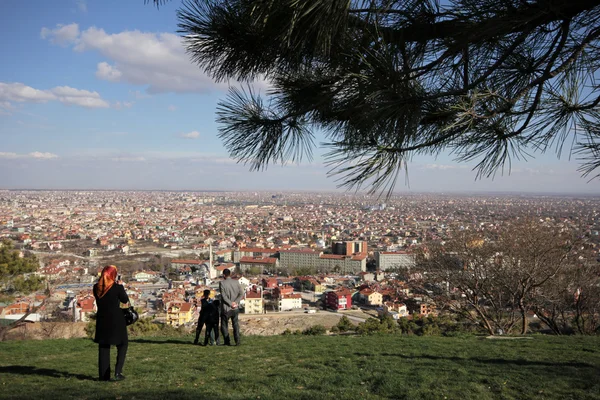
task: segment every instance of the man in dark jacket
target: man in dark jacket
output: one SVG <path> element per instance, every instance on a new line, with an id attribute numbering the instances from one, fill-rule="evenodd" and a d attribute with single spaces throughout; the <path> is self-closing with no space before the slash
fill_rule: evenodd
<path id="1" fill-rule="evenodd" d="M 221 331 L 225 345 L 231 345 L 228 327 L 229 320 L 232 321 L 233 332 L 235 343 L 235 345 L 240 345 L 239 322 L 238 324 L 239 303 L 243 296 L 243 291 L 238 281 L 231 279 L 231 272 L 228 268 L 223 271 L 224 280 L 220 282 L 219 287 L 221 295 Z"/>

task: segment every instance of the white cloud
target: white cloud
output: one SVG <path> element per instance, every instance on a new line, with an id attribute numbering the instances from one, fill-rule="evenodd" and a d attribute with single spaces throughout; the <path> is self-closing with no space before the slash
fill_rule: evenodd
<path id="1" fill-rule="evenodd" d="M 76 89 L 68 86 L 61 86 L 46 90 L 41 90 L 30 87 L 21 83 L 6 83 L 0 82 L 0 104 L 6 105 L 10 106 L 10 102 L 31 102 L 44 103 L 50 101 L 58 101 L 66 105 L 74 105 L 89 108 L 106 108 L 110 106 L 98 93 L 85 90 Z"/>
<path id="2" fill-rule="evenodd" d="M 46 152 L 33 152 L 28 154 L 29 157 L 39 159 L 51 159 L 58 158 L 58 155 L 52 153 Z"/>
<path id="3" fill-rule="evenodd" d="M 190 139 L 195 139 L 199 138 L 200 134 L 198 131 L 192 131 L 192 132 L 181 134 L 180 137 Z"/>
<path id="4" fill-rule="evenodd" d="M 12 152 L 0 152 L 0 159 L 17 159 L 21 158 L 21 159 L 25 158 L 42 159 L 53 159 L 58 158 L 58 155 L 52 153 L 46 152 L 41 152 L 35 151 L 37 152 L 33 152 L 26 154 L 19 154 Z"/>
<path id="5" fill-rule="evenodd" d="M 77 105 L 90 108 L 106 108 L 110 105 L 104 100 L 101 97 L 97 92 L 92 92 L 85 90 L 81 90 L 65 86 L 52 88 L 51 91 L 57 98 L 57 100 L 64 104 L 71 105 Z"/>
<path id="6" fill-rule="evenodd" d="M 176 111 L 177 107 L 173 105 L 169 105 L 168 107 L 168 111 Z"/>
<path id="7" fill-rule="evenodd" d="M 47 91 L 35 89 L 20 83 L 6 83 L 0 82 L 0 101 L 27 102 L 46 102 L 50 100 L 55 100 L 56 96 Z"/>
<path id="8" fill-rule="evenodd" d="M 112 66 L 105 62 L 100 62 L 97 66 L 96 76 L 97 78 L 113 82 L 118 82 L 122 75 L 122 72 L 117 69 L 117 68 Z"/>
<path id="9" fill-rule="evenodd" d="M 464 165 L 457 165 L 437 164 L 427 164 L 420 166 L 422 169 L 429 170 L 447 170 L 460 169 L 464 169 L 469 168 L 468 166 Z"/>
<path id="10" fill-rule="evenodd" d="M 193 64 L 185 50 L 181 37 L 170 33 L 150 33 L 137 31 L 124 31 L 119 33 L 111 34 L 97 27 L 91 27 L 80 32 L 76 23 L 66 26 L 58 26 L 54 29 L 42 28 L 42 37 L 48 39 L 53 43 L 63 44 L 68 43 L 72 44 L 75 51 L 96 51 L 107 59 L 98 64 L 96 74 L 97 78 L 115 82 L 125 82 L 130 84 L 147 86 L 147 93 L 184 92 L 198 92 L 203 93 L 218 89 L 224 89 L 228 88 L 228 83 L 216 83 L 195 64 Z M 263 86 L 261 81 L 256 85 Z"/>
<path id="11" fill-rule="evenodd" d="M 19 157 L 18 154 L 10 152 L 0 152 L 0 159 L 14 159 Z"/>
<path id="12" fill-rule="evenodd" d="M 117 156 L 119 157 L 114 157 L 110 160 L 112 161 L 119 162 L 142 162 L 146 161 L 146 158 L 144 157 L 138 156 L 140 157 L 132 156 Z"/>
<path id="13" fill-rule="evenodd" d="M 52 29 L 46 28 L 42 28 L 40 35 L 42 39 L 49 39 L 51 43 L 56 44 L 63 46 L 70 44 L 75 43 L 78 38 L 80 34 L 78 24 L 72 23 L 73 24 L 66 25 L 58 24 L 56 28 Z"/>
<path id="14" fill-rule="evenodd" d="M 106 66 L 121 73 L 118 78 L 113 74 L 108 76 L 112 81 L 116 79 L 138 85 L 149 85 L 148 93 L 177 92 L 208 92 L 217 87 L 225 88 L 227 84 L 216 84 L 194 64 L 190 60 L 183 46 L 181 38 L 174 34 L 168 33 L 146 33 L 138 31 L 126 31 L 115 34 L 108 34 L 102 29 L 91 27 L 81 33 L 75 47 L 75 51 L 97 51 L 110 60 L 112 65 L 105 62 Z"/>
<path id="15" fill-rule="evenodd" d="M 229 158 L 225 155 L 216 153 L 207 153 L 191 151 L 154 151 L 124 152 L 115 148 L 81 148 L 74 150 L 71 157 L 76 159 L 93 160 L 96 162 L 107 160 L 130 160 L 153 162 L 164 162 L 166 161 L 188 163 L 186 162 L 197 162 L 204 161 L 212 163 L 237 163 L 236 161 Z"/>
<path id="16" fill-rule="evenodd" d="M 12 115 L 13 110 L 14 112 L 14 107 L 12 106 L 10 102 L 6 101 L 0 101 L 0 115 Z"/>

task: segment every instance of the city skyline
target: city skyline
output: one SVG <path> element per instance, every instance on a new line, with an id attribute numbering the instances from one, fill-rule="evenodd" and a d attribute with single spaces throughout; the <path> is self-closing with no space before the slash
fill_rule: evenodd
<path id="1" fill-rule="evenodd" d="M 53 4 L 43 1 L 22 2 L 8 1 L 0 5 L 8 35 L 0 41 L 3 54 L 8 55 L 0 66 L 0 135 L 3 144 L 0 150 L 0 189 L 146 190 L 337 191 L 335 177 L 328 177 L 323 148 L 314 148 L 313 160 L 285 166 L 271 165 L 267 170 L 250 172 L 248 166 L 238 164 L 230 158 L 219 138 L 215 115 L 216 104 L 225 97 L 228 84 L 214 82 L 189 60 L 177 34 L 176 10 L 181 2 L 169 2 L 157 9 L 141 0 L 124 3 L 115 1 L 93 2 L 82 0 L 62 0 Z M 396 186 L 396 193 L 440 192 L 498 192 L 600 194 L 600 181 L 581 177 L 578 160 L 565 154 L 559 160 L 552 149 L 545 154 L 534 153 L 536 157 L 528 161 L 514 160 L 509 171 L 499 171 L 494 178 L 476 179 L 475 163 L 456 163 L 448 153 L 436 157 L 417 157 L 408 163 L 408 184 L 402 170 Z M 263 93 L 268 89 L 268 82 L 255 82 L 255 88 Z M 318 132 L 314 141 L 317 146 L 326 139 Z"/>

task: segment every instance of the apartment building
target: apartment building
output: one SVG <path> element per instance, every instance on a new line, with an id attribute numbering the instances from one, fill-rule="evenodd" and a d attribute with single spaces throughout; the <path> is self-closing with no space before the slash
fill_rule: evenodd
<path id="1" fill-rule="evenodd" d="M 407 269 L 415 267 L 416 263 L 416 258 L 414 254 L 410 254 L 406 252 L 380 252 L 375 252 L 376 268 L 379 270 L 384 271 L 392 269 Z"/>

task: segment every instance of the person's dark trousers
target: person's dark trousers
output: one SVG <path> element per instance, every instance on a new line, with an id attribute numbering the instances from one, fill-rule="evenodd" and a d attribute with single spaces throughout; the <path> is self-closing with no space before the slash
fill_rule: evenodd
<path id="1" fill-rule="evenodd" d="M 219 345 L 219 336 L 218 323 L 207 323 L 206 326 L 204 345 L 206 345 L 209 343 L 209 339 L 211 345 L 215 344 Z"/>
<path id="2" fill-rule="evenodd" d="M 231 319 L 233 331 L 234 338 L 236 345 L 240 345 L 239 324 L 238 318 L 239 310 L 231 310 L 221 315 L 221 331 L 225 345 L 230 345 L 229 324 L 229 319 Z"/>
<path id="3" fill-rule="evenodd" d="M 199 319 L 198 322 L 196 330 L 196 334 L 195 338 L 194 343 L 197 344 L 203 327 L 204 327 L 205 323 L 204 321 Z M 206 328 L 208 329 L 208 324 L 206 324 Z"/>
<path id="4" fill-rule="evenodd" d="M 111 376 L 110 361 L 110 345 L 99 344 L 99 379 L 106 381 L 110 380 Z M 116 346 L 117 348 L 117 361 L 115 367 L 115 375 L 122 373 L 128 347 L 128 342 Z"/>

